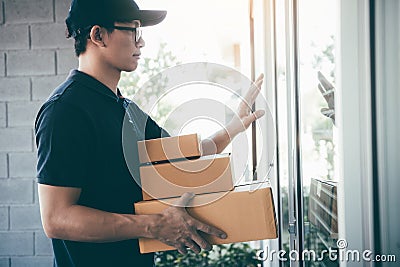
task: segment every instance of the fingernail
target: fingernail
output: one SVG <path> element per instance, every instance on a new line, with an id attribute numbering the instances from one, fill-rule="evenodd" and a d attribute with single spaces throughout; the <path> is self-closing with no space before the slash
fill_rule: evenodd
<path id="1" fill-rule="evenodd" d="M 222 234 L 221 233 L 220 238 L 225 239 L 227 238 L 227 235 L 226 234 Z"/>

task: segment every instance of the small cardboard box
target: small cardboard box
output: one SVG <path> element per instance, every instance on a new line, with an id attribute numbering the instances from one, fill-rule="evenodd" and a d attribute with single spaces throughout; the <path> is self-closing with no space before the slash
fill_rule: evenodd
<path id="1" fill-rule="evenodd" d="M 215 236 L 204 234 L 203 236 L 212 244 L 221 244 L 278 238 L 274 205 L 271 188 L 267 183 L 248 186 L 237 186 L 234 191 L 196 195 L 189 204 L 191 207 L 186 208 L 189 214 L 195 218 L 205 223 L 217 227 L 227 233 L 227 239 L 220 239 Z M 175 203 L 177 198 L 172 199 L 168 199 L 167 203 L 156 200 L 139 202 L 134 204 L 136 214 L 154 214 L 161 213 L 164 209 L 168 208 L 171 203 Z M 145 253 L 176 249 L 167 245 L 156 239 L 139 238 L 140 252 Z M 259 188 L 253 191 L 252 187 Z"/>
<path id="2" fill-rule="evenodd" d="M 180 136 L 152 139 L 138 142 L 138 149 L 139 159 L 140 163 L 167 161 L 167 160 L 183 158 L 191 158 L 200 157 L 199 139 L 197 134 L 189 134 Z"/>
<path id="3" fill-rule="evenodd" d="M 141 183 L 143 196 L 143 200 L 159 199 L 175 197 L 179 197 L 186 192 L 192 192 L 196 194 L 217 192 L 224 191 L 228 191 L 234 189 L 233 175 L 233 171 L 230 154 L 216 154 L 192 160 L 184 160 L 167 163 L 141 166 L 140 171 Z"/>
<path id="4" fill-rule="evenodd" d="M 311 181 L 309 201 L 309 221 L 318 229 L 329 236 L 335 238 L 338 232 L 337 219 L 337 183 L 330 181 L 324 181 L 317 179 L 312 179 Z"/>

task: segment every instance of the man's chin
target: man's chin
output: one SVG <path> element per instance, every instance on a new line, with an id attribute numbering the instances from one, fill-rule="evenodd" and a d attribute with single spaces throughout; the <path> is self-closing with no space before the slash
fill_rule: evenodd
<path id="1" fill-rule="evenodd" d="M 127 72 L 131 72 L 135 71 L 138 67 L 137 63 L 135 66 L 131 66 L 124 69 L 122 69 L 122 71 Z"/>

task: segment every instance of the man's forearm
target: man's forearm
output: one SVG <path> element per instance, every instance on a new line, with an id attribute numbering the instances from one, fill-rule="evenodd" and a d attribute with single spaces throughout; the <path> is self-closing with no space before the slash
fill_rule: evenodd
<path id="1" fill-rule="evenodd" d="M 47 235 L 52 238 L 85 242 L 110 242 L 143 237 L 153 238 L 151 229 L 157 224 L 158 215 L 141 215 L 123 214 L 111 213 L 79 205 L 74 205 L 65 208 L 52 218 L 44 227 Z"/>
<path id="2" fill-rule="evenodd" d="M 221 153 L 230 143 L 237 134 L 237 133 L 238 132 L 233 129 L 232 130 L 229 124 L 226 127 L 218 131 L 214 134 L 208 138 L 201 141 L 202 156 L 203 155 L 209 155 Z"/>

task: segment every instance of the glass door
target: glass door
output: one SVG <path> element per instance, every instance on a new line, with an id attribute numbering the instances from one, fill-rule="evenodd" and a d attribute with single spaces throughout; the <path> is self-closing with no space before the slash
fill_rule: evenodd
<path id="1" fill-rule="evenodd" d="M 335 82 L 336 78 L 335 71 L 336 60 L 335 55 L 336 47 L 338 16 L 337 10 L 338 4 L 336 0 L 298 0 L 297 8 L 298 20 L 298 83 L 299 117 L 300 161 L 302 184 L 304 235 L 304 251 L 309 250 L 311 254 L 304 253 L 304 266 L 338 266 L 338 262 L 329 257 L 327 253 L 323 256 L 323 251 L 337 248 L 338 230 L 337 191 L 337 169 L 335 164 L 336 148 L 338 142 L 335 127 Z M 318 259 L 313 259 L 312 251 Z"/>
<path id="2" fill-rule="evenodd" d="M 336 59 L 335 53 L 337 36 L 338 14 L 338 0 L 287 0 L 285 1 L 275 1 L 276 90 L 278 142 L 278 150 L 280 189 L 281 242 L 280 246 L 286 253 L 279 265 L 284 266 L 339 266 L 338 262 L 329 258 L 329 254 L 324 252 L 337 247 L 338 230 L 337 193 L 337 155 L 336 151 L 338 139 L 335 123 L 335 91 L 336 77 L 335 73 Z"/>

